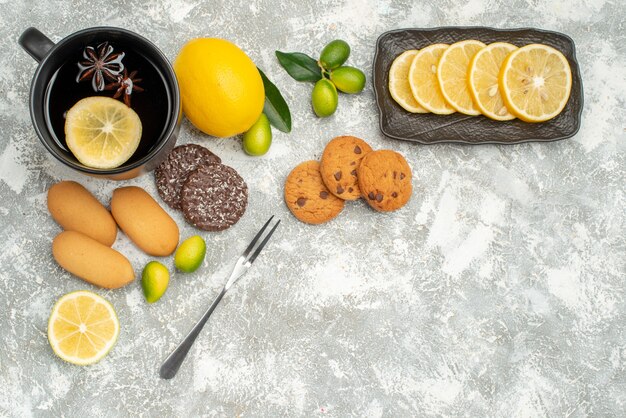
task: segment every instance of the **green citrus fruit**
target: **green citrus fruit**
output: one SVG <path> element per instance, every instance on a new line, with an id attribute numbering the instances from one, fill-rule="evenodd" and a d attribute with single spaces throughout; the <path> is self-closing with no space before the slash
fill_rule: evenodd
<path id="1" fill-rule="evenodd" d="M 339 40 L 334 40 L 325 46 L 321 53 L 320 58 L 320 62 L 325 70 L 332 70 L 340 66 L 345 63 L 349 56 L 350 52 L 350 47 L 345 41 L 337 39 Z"/>
<path id="2" fill-rule="evenodd" d="M 148 303 L 153 303 L 159 300 L 165 292 L 168 286 L 169 280 L 169 271 L 164 265 L 156 261 L 150 261 L 144 268 L 142 274 L 142 286 L 145 298 Z"/>
<path id="3" fill-rule="evenodd" d="M 199 268 L 205 258 L 206 250 L 206 244 L 202 237 L 195 235 L 185 240 L 177 249 L 174 258 L 174 263 L 176 268 L 181 271 L 188 273 L 193 272 Z"/>
<path id="4" fill-rule="evenodd" d="M 366 78 L 364 73 L 360 70 L 356 68 L 348 66 L 344 66 L 338 68 L 331 72 L 330 77 L 331 80 L 335 85 L 337 89 L 345 93 L 355 94 L 361 92 L 365 86 Z"/>
<path id="5" fill-rule="evenodd" d="M 318 117 L 327 117 L 333 114 L 336 110 L 338 103 L 338 94 L 335 85 L 327 79 L 323 78 L 315 83 L 315 85 L 312 94 L 312 104 L 314 111 Z"/>
<path id="6" fill-rule="evenodd" d="M 270 149 L 272 138 L 272 134 L 269 120 L 265 114 L 261 113 L 260 117 L 250 129 L 244 134 L 242 143 L 244 151 L 248 154 L 254 156 L 260 156 L 265 154 Z"/>

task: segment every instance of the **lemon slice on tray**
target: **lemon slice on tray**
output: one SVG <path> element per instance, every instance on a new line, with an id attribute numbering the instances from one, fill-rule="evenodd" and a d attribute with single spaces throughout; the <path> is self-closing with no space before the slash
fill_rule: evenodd
<path id="1" fill-rule="evenodd" d="M 65 295 L 58 300 L 53 309 L 48 324 L 48 338 L 53 351 L 62 359 L 70 363 L 78 365 L 86 365 L 96 363 L 109 352 L 117 340 L 120 328 L 117 316 L 111 304 L 103 298 L 96 294 L 88 291 L 76 291 Z"/>
<path id="2" fill-rule="evenodd" d="M 420 105 L 415 99 L 411 90 L 409 82 L 409 70 L 414 57 L 419 52 L 416 50 L 407 50 L 395 58 L 389 70 L 389 90 L 392 97 L 402 108 L 412 113 L 428 113 L 428 111 Z"/>
<path id="3" fill-rule="evenodd" d="M 433 44 L 419 51 L 415 56 L 409 70 L 409 84 L 415 100 L 424 108 L 432 113 L 444 115 L 454 113 L 455 109 L 448 104 L 442 94 L 437 78 L 437 68 L 440 58 L 445 50 L 448 48 L 448 44 Z"/>
<path id="4" fill-rule="evenodd" d="M 107 169 L 118 167 L 128 160 L 135 152 L 141 139 L 142 125 L 139 116 L 130 108 L 120 101 L 107 97 L 94 96 L 79 100 L 67 113 L 65 127 L 66 144 L 77 159 L 86 166 L 94 168 Z"/>
<path id="5" fill-rule="evenodd" d="M 505 60 L 500 71 L 499 84 L 505 104 L 510 111 L 519 118 L 527 122 L 542 122 L 554 118 L 563 110 L 570 96 L 572 80 L 571 69 L 566 57 L 556 49 L 542 44 L 531 44 L 511 52 Z"/>
<path id="6" fill-rule="evenodd" d="M 483 48 L 476 53 L 471 61 L 468 74 L 469 89 L 475 104 L 479 111 L 484 115 L 492 119 L 502 121 L 510 120 L 516 117 L 510 113 L 505 104 L 499 89 L 499 75 L 502 64 L 509 54 L 518 48 L 510 43 L 498 42 L 489 45 Z"/>
<path id="7" fill-rule="evenodd" d="M 470 93 L 467 80 L 469 66 L 472 59 L 477 52 L 486 45 L 478 40 L 467 40 L 459 42 L 453 44 L 443 52 L 437 68 L 437 77 L 442 93 L 449 104 L 457 111 L 469 115 L 479 115 L 480 111 L 475 105 Z"/>

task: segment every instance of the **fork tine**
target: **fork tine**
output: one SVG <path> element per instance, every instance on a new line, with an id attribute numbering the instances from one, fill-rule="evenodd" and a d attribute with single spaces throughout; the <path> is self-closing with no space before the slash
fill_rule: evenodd
<path id="1" fill-rule="evenodd" d="M 252 264 L 260 253 L 261 251 L 267 243 L 274 232 L 280 223 L 280 219 L 273 227 L 256 249 L 252 256 L 248 259 L 248 263 Z"/>
<path id="2" fill-rule="evenodd" d="M 248 257 L 248 255 L 255 245 L 258 240 L 274 217 L 274 215 L 272 215 L 265 224 L 259 231 L 250 243 L 242 255 L 244 259 Z"/>

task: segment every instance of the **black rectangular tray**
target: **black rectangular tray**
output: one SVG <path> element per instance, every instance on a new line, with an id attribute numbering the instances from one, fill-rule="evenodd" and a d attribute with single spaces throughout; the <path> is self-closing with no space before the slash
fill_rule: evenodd
<path id="1" fill-rule="evenodd" d="M 529 28 L 519 29 L 499 29 L 484 27 L 441 27 L 426 29 L 402 29 L 385 32 L 377 39 L 373 68 L 374 88 L 380 115 L 380 129 L 384 135 L 391 138 L 429 144 L 446 142 L 476 144 L 494 143 L 499 144 L 512 144 L 531 141 L 544 142 L 559 140 L 574 136 L 580 128 L 583 103 L 583 89 L 579 66 L 576 58 L 574 41 L 568 36 L 561 33 Z M 495 121 L 483 116 L 469 116 L 457 113 L 449 115 L 421 114 L 413 114 L 401 108 L 392 98 L 388 89 L 388 73 L 393 60 L 402 52 L 409 49 L 420 49 L 435 43 L 451 43 L 474 38 L 487 44 L 494 42 L 508 42 L 520 47 L 532 43 L 541 43 L 554 47 L 563 53 L 568 60 L 572 70 L 572 86 L 569 100 L 565 108 L 557 117 L 542 123 L 528 123 L 517 119 L 509 121 Z"/>

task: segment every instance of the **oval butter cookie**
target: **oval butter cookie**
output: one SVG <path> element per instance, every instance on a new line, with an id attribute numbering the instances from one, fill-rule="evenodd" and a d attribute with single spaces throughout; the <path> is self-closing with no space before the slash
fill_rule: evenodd
<path id="1" fill-rule="evenodd" d="M 73 230 L 84 234 L 107 246 L 111 246 L 115 242 L 117 234 L 117 226 L 110 212 L 82 185 L 73 181 L 60 181 L 49 188 L 47 198 L 47 203 L 49 211 L 53 219 L 65 230 Z"/>
<path id="2" fill-rule="evenodd" d="M 293 169 L 287 178 L 285 185 L 285 201 L 288 207 L 295 217 L 303 222 L 311 224 L 322 224 L 336 217 L 342 210 L 344 206 L 344 200 L 338 198 L 329 192 L 323 181 L 319 170 L 320 164 L 316 161 L 307 161 L 302 163 Z"/>
<path id="3" fill-rule="evenodd" d="M 173 253 L 179 243 L 179 230 L 177 224 L 161 206 L 142 188 L 135 186 L 128 186 L 115 189 L 110 204 L 113 217 L 120 228 L 136 246 L 149 255 L 163 257 Z"/>

